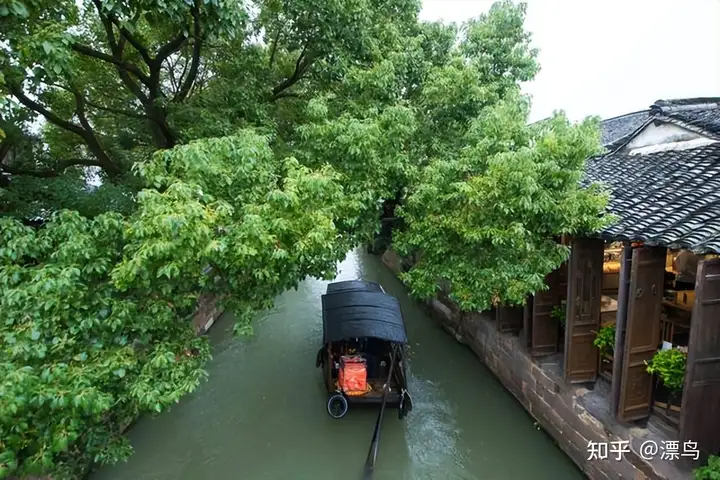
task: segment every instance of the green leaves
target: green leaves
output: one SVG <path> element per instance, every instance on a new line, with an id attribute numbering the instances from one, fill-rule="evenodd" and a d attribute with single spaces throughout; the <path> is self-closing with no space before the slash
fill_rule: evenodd
<path id="1" fill-rule="evenodd" d="M 537 71 L 536 52 L 529 46 L 529 36 L 522 28 L 525 10 L 508 2 L 499 2 L 485 15 L 464 25 L 458 47 L 450 47 L 446 64 L 431 68 L 417 98 L 423 107 L 420 133 L 425 137 L 415 142 L 417 155 L 426 157 L 426 166 L 416 171 L 400 212 L 406 227 L 394 236 L 394 246 L 402 253 L 419 255 L 418 262 L 402 277 L 416 296 L 426 298 L 436 294 L 441 283 L 446 284 L 451 297 L 465 310 L 484 310 L 497 303 L 523 304 L 527 295 L 544 288 L 544 276 L 567 259 L 568 250 L 553 240 L 563 234 L 581 234 L 596 231 L 608 221 L 604 214 L 606 198 L 596 186 L 584 191 L 579 186 L 585 159 L 599 152 L 599 137 L 596 120 L 592 118 L 573 126 L 561 112 L 540 124 L 528 125 L 529 100 L 520 94 L 519 84 L 532 78 Z"/>
<path id="2" fill-rule="evenodd" d="M 116 460 L 129 452 L 115 425 L 127 414 L 161 411 L 192 390 L 206 377 L 201 365 L 210 357 L 207 341 L 196 336 L 190 319 L 200 293 L 220 295 L 232 310 L 245 313 L 237 330 L 240 334 L 249 328 L 245 319 L 271 304 L 276 296 L 308 276 L 330 276 L 353 243 L 351 237 L 336 226 L 350 209 L 338 173 L 328 166 L 312 169 L 292 158 L 276 158 L 266 137 L 248 129 L 230 137 L 202 140 L 156 154 L 151 161 L 136 166 L 141 179 L 162 189 L 149 188 L 139 192 L 136 211 L 127 217 L 108 212 L 89 219 L 71 211 L 59 211 L 41 229 L 31 229 L 14 220 L 0 219 L 0 318 L 13 320 L 0 326 L 0 379 L 0 436 L 19 461 L 13 475 L 37 470 L 61 472 L 68 454 L 80 470 L 89 459 Z M 39 427 L 19 430 L 22 422 Z"/>
<path id="3" fill-rule="evenodd" d="M 651 374 L 656 374 L 667 388 L 675 392 L 680 391 L 683 387 L 684 383 L 687 358 L 687 353 L 676 348 L 657 351 L 650 362 L 646 362 L 647 366 L 647 372 Z"/>
<path id="4" fill-rule="evenodd" d="M 216 297 L 237 317 L 236 334 L 249 334 L 257 311 L 271 306 L 275 297 L 309 276 L 330 279 L 349 249 L 371 238 L 380 227 L 380 218 L 403 217 L 405 229 L 393 235 L 395 247 L 420 259 L 404 278 L 417 296 L 432 296 L 442 282 L 463 309 L 482 309 L 495 302 L 521 302 L 527 293 L 542 288 L 543 276 L 567 258 L 568 251 L 552 237 L 591 231 L 603 224 L 604 197 L 598 188 L 578 189 L 584 159 L 598 150 L 597 124 L 590 120 L 574 126 L 561 114 L 535 125 L 526 126 L 529 103 L 518 87 L 536 73 L 535 53 L 523 28 L 524 8 L 504 1 L 462 27 L 418 22 L 418 0 L 261 0 L 252 5 L 226 1 L 46 2 L 9 0 L 0 5 L 7 46 L 0 55 L 0 87 L 8 100 L 2 103 L 2 149 L 10 148 L 2 168 L 14 173 L 0 191 L 0 212 L 0 230 L 0 417 L 0 452 L 10 452 L 0 463 L 4 475 L 51 473 L 58 478 L 72 478 L 90 462 L 115 462 L 132 452 L 120 429 L 143 413 L 158 413 L 197 387 L 206 375 L 201 366 L 211 357 L 206 339 L 196 337 L 191 320 L 200 296 Z M 19 220 L 40 220 L 40 227 L 28 228 Z M 46 119 L 38 133 L 36 119 Z"/>
<path id="5" fill-rule="evenodd" d="M 709 455 L 707 464 L 701 467 L 697 468 L 693 470 L 693 476 L 694 480 L 720 480 L 720 456 L 714 455 Z"/>
<path id="6" fill-rule="evenodd" d="M 615 324 L 612 324 L 601 327 L 599 331 L 597 332 L 596 337 L 593 341 L 593 345 L 597 347 L 601 354 L 612 354 L 614 350 L 615 342 L 615 337 L 616 329 Z"/>

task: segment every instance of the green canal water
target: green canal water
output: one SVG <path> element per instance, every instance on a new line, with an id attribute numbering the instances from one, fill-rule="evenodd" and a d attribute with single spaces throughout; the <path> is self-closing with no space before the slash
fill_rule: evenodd
<path id="1" fill-rule="evenodd" d="M 232 317 L 222 318 L 209 333 L 214 346 L 214 360 L 207 366 L 211 379 L 174 408 L 154 418 L 142 419 L 129 433 L 135 452 L 128 462 L 103 469 L 92 476 L 93 480 L 163 480 L 240 479 L 317 480 L 360 479 L 378 410 L 352 408 L 343 419 L 334 420 L 327 415 L 321 375 L 314 358 L 322 338 L 320 300 L 328 282 L 309 279 L 277 299 L 275 308 L 258 317 L 253 338 L 231 338 Z M 410 341 L 409 388 L 416 406 L 404 421 L 398 420 L 394 410 L 388 410 L 383 426 L 375 479 L 577 480 L 585 477 L 543 431 L 537 430 L 531 417 L 471 352 L 444 332 L 406 293 L 405 288 L 382 264 L 378 257 L 354 251 L 339 265 L 338 281 L 360 278 L 381 283 L 387 292 L 400 300 Z"/>

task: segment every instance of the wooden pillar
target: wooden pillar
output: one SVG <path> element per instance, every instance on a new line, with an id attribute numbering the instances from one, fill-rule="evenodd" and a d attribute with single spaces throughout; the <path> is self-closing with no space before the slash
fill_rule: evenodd
<path id="1" fill-rule="evenodd" d="M 618 410 L 619 400 L 622 377 L 624 353 L 626 323 L 630 284 L 632 260 L 632 248 L 629 242 L 625 242 L 621 258 L 621 264 L 619 276 L 618 305 L 618 309 L 616 315 L 616 330 L 613 361 L 613 371 L 611 387 L 611 414 L 616 417 Z"/>
<path id="2" fill-rule="evenodd" d="M 597 239 L 576 239 L 572 242 L 570 263 L 567 278 L 567 306 L 565 350 L 565 380 L 571 383 L 579 383 L 592 382 L 597 378 L 598 364 L 597 348 L 592 344 L 600 325 L 601 294 L 603 269 L 604 241 Z"/>
<path id="3" fill-rule="evenodd" d="M 651 360 L 658 348 L 660 341 L 660 320 L 661 316 L 666 258 L 666 249 L 657 247 L 641 247 L 633 249 L 628 307 L 625 330 L 625 343 L 623 349 L 622 371 L 617 414 L 617 419 L 626 422 L 647 418 L 651 412 L 652 394 L 652 377 L 647 371 L 647 362 Z"/>
<path id="4" fill-rule="evenodd" d="M 699 265 L 695 288 L 696 296 L 692 315 L 685 381 L 683 391 L 680 427 L 680 437 L 685 442 L 696 442 L 701 454 L 700 462 L 704 462 L 708 455 L 720 453 L 720 259 L 703 260 Z"/>

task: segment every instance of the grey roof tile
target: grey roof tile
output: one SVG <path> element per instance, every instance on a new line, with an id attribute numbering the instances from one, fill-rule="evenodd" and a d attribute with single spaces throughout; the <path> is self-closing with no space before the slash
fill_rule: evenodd
<path id="1" fill-rule="evenodd" d="M 601 141 L 602 145 L 607 147 L 632 134 L 649 118 L 649 110 L 645 110 L 603 120 L 601 126 Z"/>
<path id="2" fill-rule="evenodd" d="M 599 181 L 610 190 L 611 196 L 608 211 L 618 217 L 618 221 L 601 232 L 603 238 L 633 241 L 642 241 L 649 245 L 655 245 L 692 250 L 698 253 L 720 253 L 720 142 L 692 149 L 661 152 L 644 155 L 612 154 L 592 158 L 587 161 L 583 185 Z"/>

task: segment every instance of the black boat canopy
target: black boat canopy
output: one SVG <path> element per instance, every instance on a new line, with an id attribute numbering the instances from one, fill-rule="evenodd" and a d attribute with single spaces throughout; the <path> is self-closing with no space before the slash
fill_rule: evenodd
<path id="1" fill-rule="evenodd" d="M 324 342 L 331 342 L 356 338 L 371 337 L 404 344 L 407 343 L 407 339 L 400 305 L 397 299 L 383 292 L 379 284 L 371 282 L 355 281 L 344 281 L 329 284 L 326 295 L 322 295 L 322 303 Z"/>

